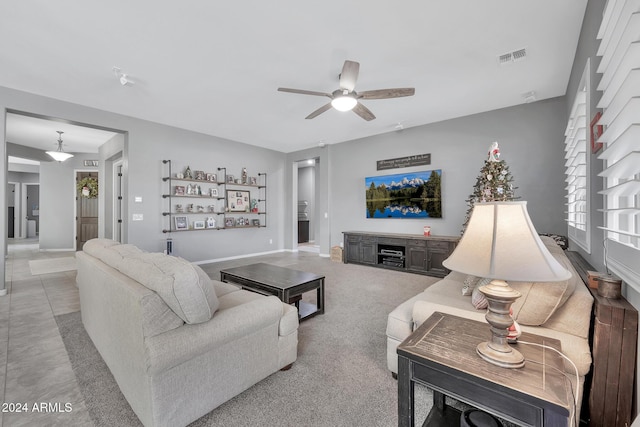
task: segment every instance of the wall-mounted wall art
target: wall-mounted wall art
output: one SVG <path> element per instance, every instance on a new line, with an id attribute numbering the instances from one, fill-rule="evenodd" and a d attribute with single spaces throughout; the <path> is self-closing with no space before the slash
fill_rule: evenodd
<path id="1" fill-rule="evenodd" d="M 366 194 L 366 218 L 442 218 L 441 170 L 426 171 L 369 177 L 365 178 Z"/>

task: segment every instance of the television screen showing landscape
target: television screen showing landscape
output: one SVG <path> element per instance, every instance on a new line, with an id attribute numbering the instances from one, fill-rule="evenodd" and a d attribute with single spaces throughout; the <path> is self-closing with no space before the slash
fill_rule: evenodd
<path id="1" fill-rule="evenodd" d="M 366 192 L 366 204 L 367 218 L 442 218 L 441 197 L 441 170 L 426 171 L 370 177 L 365 178 Z"/>

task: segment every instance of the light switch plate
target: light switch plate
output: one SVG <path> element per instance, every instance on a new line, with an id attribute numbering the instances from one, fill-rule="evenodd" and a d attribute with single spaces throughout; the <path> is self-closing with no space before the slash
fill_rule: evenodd
<path id="1" fill-rule="evenodd" d="M 143 219 L 143 214 L 133 214 L 132 219 L 134 221 L 142 221 Z"/>

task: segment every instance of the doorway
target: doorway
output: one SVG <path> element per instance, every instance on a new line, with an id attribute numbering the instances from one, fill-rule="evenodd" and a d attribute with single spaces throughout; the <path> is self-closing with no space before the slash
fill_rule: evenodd
<path id="1" fill-rule="evenodd" d="M 318 170 L 319 158 L 313 158 L 298 162 L 297 184 L 297 234 L 298 250 L 301 251 L 320 253 L 320 248 L 316 241 L 316 235 L 318 227 L 317 200 L 317 196 L 318 192 L 317 187 L 319 183 L 317 178 Z"/>
<path id="2" fill-rule="evenodd" d="M 22 222 L 22 231 L 21 236 L 28 238 L 35 238 L 39 236 L 40 222 L 40 212 L 39 208 L 40 204 L 40 183 L 22 183 L 21 202 L 21 212 L 23 213 Z"/>
<path id="3" fill-rule="evenodd" d="M 17 230 L 16 219 L 16 209 L 18 205 L 18 194 L 16 193 L 17 185 L 13 182 L 9 182 L 7 186 L 7 238 L 15 238 L 19 234 L 19 230 Z"/>
<path id="4" fill-rule="evenodd" d="M 99 209 L 97 193 L 98 185 L 98 173 L 93 171 L 89 172 L 85 172 L 77 171 L 76 177 L 76 250 L 81 251 L 84 244 L 89 240 L 98 237 L 98 223 Z"/>

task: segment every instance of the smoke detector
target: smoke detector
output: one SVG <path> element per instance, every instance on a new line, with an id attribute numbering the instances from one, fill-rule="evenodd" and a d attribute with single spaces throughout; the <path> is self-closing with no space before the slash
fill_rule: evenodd
<path id="1" fill-rule="evenodd" d="M 500 65 L 504 65 L 519 61 L 526 59 L 527 55 L 526 49 L 522 48 L 511 52 L 508 52 L 498 56 L 498 62 Z"/>

